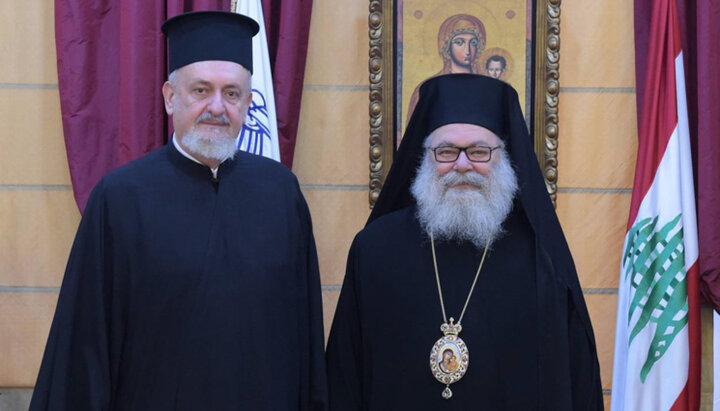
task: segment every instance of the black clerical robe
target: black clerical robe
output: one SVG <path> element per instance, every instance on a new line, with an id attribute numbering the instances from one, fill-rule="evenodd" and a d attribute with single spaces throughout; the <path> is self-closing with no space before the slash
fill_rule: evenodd
<path id="1" fill-rule="evenodd" d="M 214 179 L 208 167 L 192 162 L 170 144 L 107 175 L 96 187 L 88 203 L 73 246 L 30 410 L 321 410 L 326 408 L 326 381 L 323 348 L 322 310 L 317 260 L 309 212 L 294 175 L 276 162 L 241 152 L 233 160 L 222 163 Z"/>
<path id="2" fill-rule="evenodd" d="M 568 286 L 547 262 L 541 246 L 537 244 L 524 213 L 515 210 L 504 224 L 506 234 L 495 241 L 487 256 L 474 292 L 462 321 L 461 337 L 469 349 L 469 366 L 464 378 L 450 386 L 454 396 L 446 400 L 440 395 L 445 387 L 431 375 L 429 360 L 432 346 L 443 335 L 440 330 L 443 320 L 429 240 L 420 228 L 414 206 L 379 217 L 356 236 L 350 251 L 345 278 L 327 349 L 331 410 L 548 410 L 552 411 L 602 409 L 602 396 L 594 344 L 574 307 Z M 470 243 L 436 242 L 437 262 L 447 316 L 458 321 L 483 252 Z"/>

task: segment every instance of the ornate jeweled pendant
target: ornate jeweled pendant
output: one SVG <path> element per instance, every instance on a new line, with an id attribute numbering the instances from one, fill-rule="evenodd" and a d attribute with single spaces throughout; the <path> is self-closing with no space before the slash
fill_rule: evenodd
<path id="1" fill-rule="evenodd" d="M 429 363 L 431 371 L 435 378 L 441 383 L 447 385 L 442 393 L 442 397 L 446 399 L 451 398 L 453 394 L 450 388 L 450 384 L 457 382 L 464 376 L 467 371 L 469 364 L 469 353 L 465 342 L 458 335 L 462 329 L 461 324 L 453 325 L 454 319 L 451 317 L 449 323 L 443 323 L 440 328 L 444 335 L 433 345 L 430 356 Z"/>

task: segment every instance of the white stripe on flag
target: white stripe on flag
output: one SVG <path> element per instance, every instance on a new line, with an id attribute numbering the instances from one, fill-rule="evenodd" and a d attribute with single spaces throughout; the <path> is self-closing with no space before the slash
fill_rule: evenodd
<path id="1" fill-rule="evenodd" d="M 646 411 L 669 410 L 687 384 L 689 364 L 689 339 L 687 317 L 687 288 L 683 290 L 679 283 L 687 283 L 687 273 L 698 259 L 697 230 L 691 157 L 684 82 L 683 56 L 680 52 L 675 61 L 678 123 L 672 133 L 656 170 L 651 186 L 640 204 L 637 216 L 624 242 L 618 301 L 612 404 L 612 411 Z M 648 306 L 650 294 L 657 295 L 665 294 L 660 301 Z M 645 232 L 632 232 L 639 226 L 650 227 L 654 221 L 654 226 Z M 631 338 L 632 329 L 639 324 L 639 332 Z M 673 314 L 672 318 L 660 319 L 663 313 Z M 680 301 L 670 302 L 675 295 Z M 683 265 L 673 268 L 673 262 Z M 643 297 L 634 300 L 636 294 Z M 669 335 L 675 335 L 670 339 L 664 339 Z"/>
<path id="2" fill-rule="evenodd" d="M 636 324 L 641 313 L 641 310 L 635 310 L 632 318 L 628 321 L 630 302 L 635 294 L 632 283 L 636 274 L 633 270 L 625 279 L 626 265 L 624 260 L 620 279 L 616 339 L 616 354 L 614 362 L 615 378 L 613 382 L 612 411 L 648 411 L 669 410 L 684 387 L 687 380 L 689 358 L 687 324 L 686 324 L 659 361 L 653 365 L 644 382 L 639 377 L 649 353 L 651 342 L 657 329 L 656 324 L 650 323 L 629 344 L 630 331 L 627 326 Z M 680 169 L 682 163 L 677 154 L 680 150 L 679 133 L 676 127 L 670 139 L 652 185 L 642 202 L 634 226 L 637 222 L 650 217 L 658 217 L 657 227 L 662 227 L 669 223 L 679 214 L 683 214 L 682 223 L 683 239 L 687 240 L 685 213 L 683 209 L 683 200 L 678 193 L 682 173 Z M 691 251 L 685 241 L 685 256 L 683 278 L 697 257 L 697 244 Z M 674 228 L 668 235 L 679 232 L 679 228 Z M 631 239 L 626 236 L 624 250 Z"/>
<path id="3" fill-rule="evenodd" d="M 260 27 L 259 33 L 253 39 L 253 74 L 252 79 L 253 97 L 244 126 L 238 138 L 238 145 L 239 149 L 280 161 L 279 138 L 271 68 L 270 63 L 264 19 L 262 9 L 261 0 L 238 0 L 235 11 L 252 18 L 257 21 Z"/>

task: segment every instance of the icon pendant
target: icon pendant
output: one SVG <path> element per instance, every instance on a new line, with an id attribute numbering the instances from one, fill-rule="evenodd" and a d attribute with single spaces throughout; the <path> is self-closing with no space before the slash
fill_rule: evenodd
<path id="1" fill-rule="evenodd" d="M 446 399 L 451 398 L 453 394 L 450 388 L 450 385 L 460 380 L 466 373 L 469 365 L 469 353 L 466 344 L 458 335 L 462 328 L 460 324 L 454 325 L 452 317 L 449 324 L 445 323 L 440 327 L 444 335 L 433 346 L 430 354 L 429 363 L 432 374 L 438 381 L 446 386 L 442 393 L 442 397 Z"/>

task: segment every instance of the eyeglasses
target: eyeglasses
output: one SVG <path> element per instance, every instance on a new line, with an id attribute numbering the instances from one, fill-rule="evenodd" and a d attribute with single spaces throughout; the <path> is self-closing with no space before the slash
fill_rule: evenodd
<path id="1" fill-rule="evenodd" d="M 429 150 L 433 151 L 435 160 L 440 163 L 449 163 L 457 161 L 461 152 L 465 152 L 466 155 L 469 161 L 477 163 L 483 163 L 491 161 L 493 150 L 503 149 L 502 144 L 495 147 L 481 146 L 458 147 L 450 146 L 444 146 L 429 148 Z"/>

